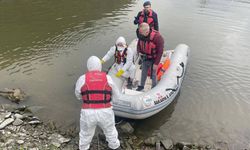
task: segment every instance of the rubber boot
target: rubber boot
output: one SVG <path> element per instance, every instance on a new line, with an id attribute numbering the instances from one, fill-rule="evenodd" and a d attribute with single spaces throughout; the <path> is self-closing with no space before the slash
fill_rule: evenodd
<path id="1" fill-rule="evenodd" d="M 132 80 L 129 78 L 128 77 L 127 84 L 127 89 L 132 89 L 133 84 L 132 86 Z"/>
<path id="2" fill-rule="evenodd" d="M 139 87 L 135 90 L 138 91 L 142 91 L 144 88 L 144 86 L 137 86 Z"/>

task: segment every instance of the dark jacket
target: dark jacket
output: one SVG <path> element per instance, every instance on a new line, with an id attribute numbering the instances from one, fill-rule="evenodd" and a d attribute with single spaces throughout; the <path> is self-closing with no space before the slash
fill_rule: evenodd
<path id="1" fill-rule="evenodd" d="M 156 46 L 156 55 L 157 53 L 155 60 L 154 59 L 154 64 L 157 65 L 159 64 L 162 56 L 164 45 L 164 40 L 162 36 L 161 36 L 159 32 L 157 32 L 157 33 L 152 41 Z M 149 34 L 147 37 L 141 37 L 143 36 L 138 37 L 139 39 L 140 40 L 144 40 L 142 41 L 149 40 L 150 36 Z M 141 52 L 139 44 L 139 43 L 138 41 L 137 48 L 137 52 L 139 53 Z M 151 35 L 151 32 L 150 33 Z"/>
<path id="2" fill-rule="evenodd" d="M 154 30 L 160 31 L 159 30 L 158 17 L 156 13 L 152 10 L 152 15 L 154 22 Z M 134 23 L 134 24 L 138 24 L 139 22 L 139 18 L 142 12 L 143 11 L 140 11 L 135 18 Z"/>

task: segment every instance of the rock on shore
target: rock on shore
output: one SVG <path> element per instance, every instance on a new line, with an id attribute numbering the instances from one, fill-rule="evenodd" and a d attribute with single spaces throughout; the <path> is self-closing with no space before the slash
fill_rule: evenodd
<path id="1" fill-rule="evenodd" d="M 50 126 L 43 123 L 39 118 L 34 116 L 31 112 L 27 111 L 28 110 L 26 106 L 19 107 L 15 107 L 10 105 L 1 105 L 0 108 L 0 149 L 6 150 L 13 149 L 30 149 L 34 150 L 43 149 L 57 149 L 61 147 L 66 147 L 70 149 L 77 149 L 77 144 L 69 143 L 73 140 L 66 136 L 61 135 L 57 130 L 53 130 Z"/>
<path id="2" fill-rule="evenodd" d="M 70 128 L 68 132 L 61 133 L 53 123 L 44 123 L 37 117 L 33 115 L 28 106 L 10 105 L 6 104 L 4 105 L 0 105 L 0 149 L 3 150 L 17 149 L 30 150 L 46 150 L 67 149 L 74 150 L 78 149 L 78 132 L 75 128 L 73 132 Z M 134 133 L 134 129 L 130 123 L 124 121 L 116 125 L 119 134 L 119 138 L 121 143 L 121 149 L 128 150 L 192 150 L 216 150 L 218 149 L 225 150 L 229 149 L 226 143 L 223 145 L 218 147 L 207 145 L 202 145 L 184 142 L 176 142 L 174 143 L 171 139 L 163 138 L 160 133 L 150 136 L 152 137 L 141 138 L 137 137 Z M 105 137 L 101 130 L 97 128 L 96 134 L 93 138 L 90 148 L 90 150 L 103 150 L 108 149 L 108 145 L 106 141 Z M 65 134 L 70 132 L 72 134 Z"/>

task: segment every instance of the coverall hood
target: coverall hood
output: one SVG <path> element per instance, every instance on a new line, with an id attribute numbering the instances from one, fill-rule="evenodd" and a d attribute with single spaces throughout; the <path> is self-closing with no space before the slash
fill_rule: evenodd
<path id="1" fill-rule="evenodd" d="M 101 71 L 102 69 L 102 67 L 100 59 L 96 56 L 93 56 L 89 57 L 87 61 L 87 65 L 88 71 Z"/>
<path id="2" fill-rule="evenodd" d="M 125 49 L 126 47 L 126 41 L 124 37 L 120 36 L 116 41 L 117 50 L 121 51 Z"/>

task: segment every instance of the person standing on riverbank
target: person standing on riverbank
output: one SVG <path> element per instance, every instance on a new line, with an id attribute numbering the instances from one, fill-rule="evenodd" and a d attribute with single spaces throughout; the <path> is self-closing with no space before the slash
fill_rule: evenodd
<path id="1" fill-rule="evenodd" d="M 142 60 L 142 65 L 141 82 L 139 87 L 135 90 L 140 91 L 142 91 L 144 88 L 145 82 L 147 77 L 147 73 L 150 68 L 151 68 L 152 88 L 157 84 L 156 76 L 156 72 L 158 65 L 160 62 L 163 52 L 164 44 L 164 40 L 163 38 L 158 31 L 151 29 L 149 25 L 146 23 L 141 23 L 138 29 L 140 34 L 139 39 L 137 45 L 137 52 L 139 53 Z"/>
<path id="2" fill-rule="evenodd" d="M 116 88 L 114 83 L 111 77 L 104 72 L 101 71 L 102 67 L 101 62 L 99 58 L 95 56 L 91 56 L 87 61 L 87 65 L 88 71 L 77 80 L 75 90 L 75 94 L 78 99 L 83 101 L 81 112 L 80 122 L 79 145 L 79 150 L 85 150 L 89 149 L 92 139 L 94 135 L 97 124 L 103 131 L 105 135 L 108 142 L 108 147 L 111 149 L 118 149 L 120 146 L 120 142 L 118 138 L 118 134 L 117 130 L 115 126 L 115 118 L 111 102 L 112 96 L 116 98 L 119 94 L 118 88 Z"/>
<path id="3" fill-rule="evenodd" d="M 151 7 L 151 2 L 147 0 L 148 1 L 145 1 L 143 5 L 144 9 L 138 13 L 136 17 L 135 16 L 134 24 L 137 25 L 137 24 L 139 25 L 144 22 L 148 23 L 151 29 L 153 29 L 159 31 L 158 18 L 157 13 L 152 10 Z"/>
<path id="4" fill-rule="evenodd" d="M 102 59 L 101 62 L 104 63 L 110 59 L 114 56 L 115 58 L 115 62 L 114 66 L 115 66 L 117 71 L 116 76 L 116 77 L 120 77 L 122 76 L 126 78 L 127 78 L 127 88 L 131 89 L 132 88 L 132 84 L 135 74 L 135 66 L 133 61 L 134 53 L 131 48 L 128 47 L 126 41 L 124 37 L 120 36 L 116 41 L 115 45 L 110 48 L 110 49 Z"/>

